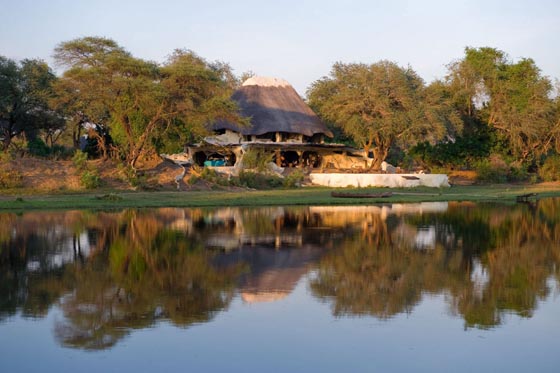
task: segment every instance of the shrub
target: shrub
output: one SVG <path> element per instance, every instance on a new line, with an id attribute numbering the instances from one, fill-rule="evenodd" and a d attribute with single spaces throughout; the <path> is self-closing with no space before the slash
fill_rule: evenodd
<path id="1" fill-rule="evenodd" d="M 409 149 L 403 161 L 409 166 L 416 164 L 426 167 L 463 168 L 468 167 L 474 163 L 476 168 L 477 161 L 488 157 L 492 145 L 494 141 L 487 133 L 479 133 L 471 136 L 457 137 L 454 141 L 442 142 L 432 145 L 427 142 L 418 143 Z"/>
<path id="2" fill-rule="evenodd" d="M 93 189 L 97 188 L 102 185 L 101 184 L 101 179 L 97 171 L 93 170 L 86 170 L 81 174 L 80 178 L 80 182 L 83 187 L 87 189 Z"/>
<path id="3" fill-rule="evenodd" d="M 301 169 L 297 169 L 295 170 L 294 170 L 283 179 L 283 186 L 288 188 L 292 188 L 301 186 L 305 176 Z"/>
<path id="4" fill-rule="evenodd" d="M 83 171 L 86 169 L 87 165 L 88 154 L 84 152 L 77 150 L 72 158 L 72 161 L 74 165 L 78 171 Z"/>
<path id="5" fill-rule="evenodd" d="M 503 183 L 507 182 L 508 178 L 508 167 L 502 159 L 498 157 L 492 157 L 488 159 L 481 160 L 475 163 L 475 169 L 477 173 L 477 177 L 479 181 L 485 182 L 496 183 Z"/>
<path id="6" fill-rule="evenodd" d="M 527 181 L 531 179 L 531 175 L 528 171 L 528 169 L 527 165 L 511 165 L 509 173 L 507 177 L 508 181 L 515 182 Z"/>
<path id="7" fill-rule="evenodd" d="M 206 167 L 202 169 L 198 178 L 206 181 L 210 183 L 219 185 L 223 186 L 227 186 L 231 184 L 229 180 L 225 177 L 220 174 L 213 169 Z"/>
<path id="8" fill-rule="evenodd" d="M 259 189 L 268 189 L 280 187 L 283 185 L 283 179 L 277 176 L 273 175 L 269 175 L 256 172 L 247 171 L 243 171 L 239 173 L 238 181 L 239 179 L 239 184 L 250 188 Z"/>
<path id="9" fill-rule="evenodd" d="M 517 182 L 528 181 L 535 181 L 535 177 L 528 170 L 528 166 L 524 164 L 519 165 L 509 159 L 508 161 L 504 160 L 501 155 L 494 154 L 488 159 L 481 160 L 475 163 L 475 168 L 479 181 L 493 183 Z"/>
<path id="10" fill-rule="evenodd" d="M 269 152 L 265 152 L 264 150 L 256 149 L 251 149 L 244 153 L 242 160 L 243 168 L 246 169 L 255 169 L 259 171 L 264 171 L 268 169 L 268 164 L 274 159 L 274 154 Z"/>
<path id="11" fill-rule="evenodd" d="M 2 167 L 0 170 L 0 188 L 10 189 L 11 188 L 18 188 L 23 186 L 23 175 L 19 171 L 6 168 Z"/>
<path id="12" fill-rule="evenodd" d="M 119 164 L 117 167 L 121 174 L 121 180 L 129 183 L 132 187 L 144 189 L 149 189 L 148 184 L 147 177 L 145 174 L 137 172 L 137 170 L 130 166 L 126 165 Z"/>
<path id="13" fill-rule="evenodd" d="M 0 152 L 0 165 L 3 164 L 7 163 L 16 159 L 14 152 Z"/>
<path id="14" fill-rule="evenodd" d="M 51 156 L 51 157 L 55 159 L 68 159 L 73 156 L 75 155 L 75 151 L 71 148 L 66 147 L 61 145 L 55 144 L 55 146 L 54 144 L 50 150 Z"/>
<path id="15" fill-rule="evenodd" d="M 553 155 L 548 157 L 547 157 L 542 166 L 538 169 L 538 174 L 541 179 L 545 181 L 560 181 L 560 155 Z"/>
<path id="16" fill-rule="evenodd" d="M 36 139 L 29 140 L 27 144 L 28 151 L 31 155 L 39 157 L 46 157 L 50 155 L 51 151 L 49 147 L 47 146 L 43 140 L 39 138 L 34 138 Z"/>

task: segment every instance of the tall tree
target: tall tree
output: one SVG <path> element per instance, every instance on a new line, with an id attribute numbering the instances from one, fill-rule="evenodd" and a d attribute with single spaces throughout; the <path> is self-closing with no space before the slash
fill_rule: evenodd
<path id="1" fill-rule="evenodd" d="M 150 149 L 165 147 L 170 137 L 180 141 L 184 139 L 185 132 L 197 134 L 203 132 L 204 124 L 219 116 L 235 116 L 236 108 L 229 99 L 229 93 L 235 83 L 229 67 L 222 63 L 211 64 L 189 51 L 176 51 L 163 66 L 134 57 L 111 40 L 97 37 L 88 37 L 62 43 L 55 49 L 55 58 L 58 63 L 68 67 L 61 80 L 61 90 L 65 91 L 67 99 L 63 102 L 74 112 L 77 124 L 86 117 L 109 132 L 114 141 L 114 150 L 133 169 L 138 161 Z M 104 155 L 108 155 L 105 143 L 99 138 Z"/>
<path id="2" fill-rule="evenodd" d="M 165 64 L 161 67 L 162 85 L 166 95 L 169 99 L 169 109 L 174 115 L 165 127 L 165 137 L 161 147 L 167 151 L 176 151 L 183 148 L 184 144 L 194 141 L 199 137 L 207 134 L 206 124 L 221 118 L 239 122 L 244 122 L 239 116 L 237 105 L 229 98 L 238 83 L 229 65 L 221 62 L 209 63 L 190 50 L 177 49 L 169 57 Z"/>
<path id="3" fill-rule="evenodd" d="M 40 130 L 44 130 L 46 138 L 52 144 L 63 125 L 62 117 L 50 108 L 49 101 L 54 97 L 53 84 L 57 78 L 46 63 L 40 60 L 24 60 L 20 63 L 0 56 L 0 138 L 2 142 L 2 150 L 7 151 L 12 143 L 13 138 L 25 133 L 28 137 L 37 135 Z"/>
<path id="4" fill-rule="evenodd" d="M 548 151 L 555 140 L 551 126 L 554 122 L 554 106 L 550 97 L 552 90 L 551 82 L 543 76 L 533 60 L 524 58 L 515 63 L 510 61 L 505 53 L 497 49 L 486 47 L 482 48 L 465 48 L 465 57 L 449 66 L 448 82 L 455 95 L 455 101 L 463 113 L 496 132 L 506 144 L 507 151 L 520 162 L 527 162 Z"/>
<path id="5" fill-rule="evenodd" d="M 445 117 L 439 106 L 443 103 L 430 97 L 426 98 L 427 93 L 422 79 L 410 68 L 402 68 L 389 61 L 382 61 L 371 65 L 335 63 L 329 77 L 325 77 L 313 83 L 307 93 L 310 103 L 323 118 L 338 125 L 367 153 L 373 150 L 373 161 L 371 167 L 378 169 L 387 156 L 392 145 L 396 144 L 405 147 L 418 141 L 435 141 L 443 138 L 447 135 L 449 125 L 458 122 Z"/>

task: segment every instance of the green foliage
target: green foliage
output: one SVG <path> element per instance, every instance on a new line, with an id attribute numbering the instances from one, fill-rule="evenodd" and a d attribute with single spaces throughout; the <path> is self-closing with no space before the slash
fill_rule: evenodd
<path id="1" fill-rule="evenodd" d="M 72 161 L 77 171 L 85 171 L 87 167 L 87 164 L 88 154 L 79 150 L 75 152 L 73 158 L 72 156 Z"/>
<path id="2" fill-rule="evenodd" d="M 5 166 L 0 166 L 0 188 L 7 189 L 19 188 L 23 186 L 23 175 L 18 171 Z"/>
<path id="3" fill-rule="evenodd" d="M 557 154 L 547 157 L 543 164 L 539 169 L 538 174 L 541 179 L 545 181 L 560 181 L 560 155 Z"/>
<path id="4" fill-rule="evenodd" d="M 479 126 L 485 126 L 495 131 L 499 140 L 504 142 L 504 155 L 510 155 L 523 162 L 530 163 L 550 150 L 555 138 L 559 135 L 558 128 L 554 128 L 555 109 L 552 97 L 552 85 L 549 79 L 543 76 L 533 60 L 524 58 L 515 63 L 511 62 L 503 51 L 486 47 L 484 48 L 466 48 L 464 58 L 450 66 L 448 80 L 456 105 L 463 114 L 465 122 L 475 123 Z"/>
<path id="5" fill-rule="evenodd" d="M 12 152 L 0 152 L 0 166 L 2 165 L 6 165 L 7 163 L 16 159 L 15 154 Z"/>
<path id="6" fill-rule="evenodd" d="M 51 149 L 46 145 L 44 141 L 39 138 L 34 138 L 36 139 L 29 140 L 27 144 L 28 150 L 31 155 L 44 158 L 50 155 L 51 153 Z"/>
<path id="7" fill-rule="evenodd" d="M 106 201 L 121 201 L 123 198 L 117 194 L 113 193 L 103 195 L 94 197 L 97 198 L 95 199 Z"/>
<path id="8" fill-rule="evenodd" d="M 529 177 L 527 170 L 535 170 L 541 158 L 550 152 L 560 150 L 560 96 L 555 96 L 550 79 L 543 75 L 531 58 L 511 61 L 505 52 L 490 47 L 474 48 L 468 47 L 462 59 L 449 64 L 447 79 L 426 85 L 413 69 L 400 67 L 389 61 L 366 64 L 354 63 L 333 65 L 330 75 L 314 82 L 308 91 L 309 103 L 333 129 L 336 141 L 363 148 L 374 153 L 374 167 L 385 158 L 403 163 L 433 168 L 469 168 L 476 164 L 484 170 L 484 160 L 493 152 L 522 167 L 510 167 L 507 178 L 517 180 Z M 65 157 L 65 148 L 55 145 L 58 138 L 71 138 L 76 149 L 86 123 L 95 123 L 97 127 L 89 137 L 87 149 L 91 157 L 114 157 L 133 168 L 139 157 L 151 151 L 171 153 L 181 150 L 186 143 L 194 142 L 207 133 L 206 125 L 219 118 L 242 124 L 248 122 L 239 117 L 238 108 L 230 98 L 232 90 L 240 84 L 226 63 L 208 61 L 189 50 L 177 50 L 161 65 L 134 56 L 109 38 L 85 37 L 59 43 L 54 52 L 55 61 L 66 70 L 59 79 L 44 61 L 32 59 L 16 61 L 0 56 L 0 147 L 4 152 L 29 153 L 35 156 Z M 257 152 L 245 156 L 245 167 L 264 171 L 274 155 Z M 134 174 L 130 184 L 143 184 Z M 402 155 L 414 144 L 407 155 Z"/>
<path id="9" fill-rule="evenodd" d="M 422 80 L 411 68 L 402 68 L 390 61 L 382 61 L 370 65 L 364 64 L 349 64 L 337 63 L 333 66 L 330 76 L 314 82 L 307 93 L 310 104 L 325 120 L 336 124 L 361 147 L 367 152 L 373 151 L 373 168 L 379 168 L 382 161 L 386 159 L 391 148 L 396 144 L 404 148 L 419 141 L 435 142 L 444 138 L 447 134 L 452 133 L 453 126 L 460 126 L 461 122 L 446 98 L 438 94 L 442 91 L 435 88 L 427 89 Z"/>
<path id="10" fill-rule="evenodd" d="M 129 165 L 124 165 L 120 164 L 118 168 L 123 176 L 124 176 L 123 180 L 129 183 L 133 187 L 143 189 L 149 189 L 147 177 L 144 173 L 140 172 Z"/>
<path id="11" fill-rule="evenodd" d="M 527 164 L 511 164 L 508 175 L 508 181 L 513 182 L 523 182 L 528 181 L 535 182 L 536 180 L 536 176 L 529 173 Z"/>
<path id="12" fill-rule="evenodd" d="M 479 161 L 475 163 L 475 169 L 477 173 L 477 177 L 479 181 L 483 182 L 496 183 L 503 183 L 507 182 L 507 177 L 508 173 L 507 166 L 503 164 L 484 159 Z"/>
<path id="13" fill-rule="evenodd" d="M 73 154 L 72 161 L 76 169 L 76 171 L 80 176 L 80 182 L 81 186 L 87 189 L 94 189 L 99 187 L 102 185 L 102 181 L 98 171 L 89 166 L 87 162 L 88 158 L 88 154 L 84 152 L 78 150 Z"/>
<path id="14" fill-rule="evenodd" d="M 50 101 L 54 96 L 53 86 L 57 78 L 48 65 L 44 61 L 26 59 L 18 63 L 4 57 L 0 56 L 0 135 L 1 141 L 0 148 L 6 152 L 11 145 L 13 139 L 25 134 L 32 139 L 39 131 L 43 131 L 50 140 L 54 140 L 52 134 L 63 128 L 64 124 L 63 116 L 58 112 L 51 109 Z"/>
<path id="15" fill-rule="evenodd" d="M 241 171 L 237 177 L 227 177 L 210 168 L 204 167 L 198 176 L 192 175 L 188 180 L 188 182 L 191 186 L 200 180 L 202 180 L 212 185 L 226 187 L 231 186 L 244 187 L 261 190 L 268 189 L 279 188 L 283 186 L 289 187 L 293 187 L 297 185 L 298 181 L 303 180 L 303 174 L 300 172 L 294 172 L 294 176 L 287 180 L 275 175 L 257 171 L 247 170 Z"/>
<path id="16" fill-rule="evenodd" d="M 520 182 L 530 180 L 531 176 L 527 169 L 527 165 L 521 165 L 514 163 L 509 163 L 504 160 L 498 155 L 493 155 L 486 159 L 481 159 L 475 163 L 475 168 L 478 180 L 482 182 L 495 183 L 516 182 Z"/>
<path id="17" fill-rule="evenodd" d="M 204 167 L 198 176 L 191 176 L 187 182 L 191 185 L 195 183 L 199 180 L 203 180 L 211 184 L 225 186 L 233 185 L 231 181 L 227 178 L 223 176 L 218 173 L 213 169 L 206 167 Z"/>
<path id="18" fill-rule="evenodd" d="M 241 171 L 238 177 L 238 181 L 240 185 L 250 188 L 257 189 L 267 189 L 278 188 L 283 186 L 283 179 L 278 176 L 249 171 Z"/>
<path id="19" fill-rule="evenodd" d="M 71 159 L 75 153 L 75 150 L 71 148 L 62 145 L 54 144 L 50 149 L 50 156 L 55 159 Z"/>
<path id="20" fill-rule="evenodd" d="M 407 154 L 411 161 L 425 167 L 431 167 L 461 168 L 468 167 L 480 160 L 489 156 L 492 145 L 491 139 L 485 135 L 478 136 L 458 137 L 454 142 L 443 142 L 433 145 L 427 142 L 421 142 L 410 148 Z"/>
<path id="21" fill-rule="evenodd" d="M 296 169 L 289 173 L 283 180 L 283 185 L 284 187 L 289 188 L 300 187 L 303 181 L 305 176 L 302 170 L 298 169 Z"/>
<path id="22" fill-rule="evenodd" d="M 273 161 L 274 154 L 261 149 L 250 149 L 243 154 L 242 164 L 244 169 L 254 169 L 260 172 L 265 172 L 268 168 L 268 164 Z"/>
<path id="23" fill-rule="evenodd" d="M 94 37 L 85 37 L 61 43 L 55 50 L 55 60 L 68 68 L 64 73 L 58 86 L 61 98 L 60 103 L 73 117 L 102 125 L 106 133 L 110 132 L 113 142 L 110 147 L 105 136 L 98 136 L 97 143 L 104 157 L 114 153 L 127 165 L 134 167 L 138 159 L 151 150 L 158 151 L 176 149 L 205 133 L 205 125 L 219 118 L 237 121 L 237 106 L 230 99 L 231 90 L 234 85 L 230 67 L 222 63 L 209 63 L 190 51 L 176 50 L 163 66 L 133 56 L 112 40 Z"/>
<path id="24" fill-rule="evenodd" d="M 93 170 L 87 170 L 83 171 L 80 177 L 80 182 L 83 187 L 87 189 L 93 189 L 97 188 L 101 186 L 101 179 L 97 171 Z"/>

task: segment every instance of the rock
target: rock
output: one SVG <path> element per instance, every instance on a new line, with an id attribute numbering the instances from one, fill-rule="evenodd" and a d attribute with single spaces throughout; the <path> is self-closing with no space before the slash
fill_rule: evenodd
<path id="1" fill-rule="evenodd" d="M 392 174 L 396 173 L 397 170 L 396 167 L 390 164 L 385 161 L 384 160 L 381 164 L 381 169 L 387 173 Z"/>

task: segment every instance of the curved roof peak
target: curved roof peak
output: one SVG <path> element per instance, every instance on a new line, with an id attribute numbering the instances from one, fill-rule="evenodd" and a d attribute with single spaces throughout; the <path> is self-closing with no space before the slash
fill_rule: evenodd
<path id="1" fill-rule="evenodd" d="M 250 86 L 273 87 L 291 87 L 290 83 L 283 79 L 271 77 L 257 76 L 253 76 L 245 81 L 241 86 Z"/>

